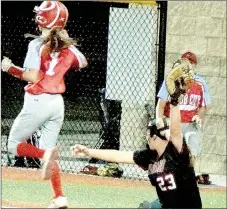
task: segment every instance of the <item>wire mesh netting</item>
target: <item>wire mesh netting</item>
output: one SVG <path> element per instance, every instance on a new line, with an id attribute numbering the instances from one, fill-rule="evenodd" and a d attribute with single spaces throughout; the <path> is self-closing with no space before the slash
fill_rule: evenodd
<path id="1" fill-rule="evenodd" d="M 89 64 L 87 68 L 79 72 L 71 70 L 65 75 L 66 91 L 63 95 L 65 102 L 65 119 L 58 140 L 60 156 L 59 161 L 64 172 L 80 172 L 87 164 L 101 165 L 106 162 L 91 158 L 76 159 L 71 157 L 70 146 L 78 143 L 93 148 L 124 150 L 135 150 L 145 147 L 146 127 L 148 118 L 154 116 L 157 76 L 159 29 L 159 22 L 160 10 L 158 6 L 122 3 L 92 2 L 64 2 L 69 11 L 69 20 L 66 27 L 70 36 L 78 41 L 78 47 L 85 55 Z M 41 2 L 24 2 L 24 7 L 20 7 L 21 2 L 10 2 L 3 1 L 2 6 L 2 56 L 8 56 L 16 65 L 23 66 L 28 44 L 31 39 L 23 37 L 25 33 L 37 34 L 37 30 L 32 12 L 34 7 Z M 26 83 L 2 72 L 2 119 L 1 123 L 2 133 L 2 165 L 32 167 L 29 160 L 19 158 L 7 153 L 7 137 L 14 120 L 19 113 L 23 105 L 24 87 Z M 121 165 L 124 170 L 124 176 L 134 178 L 145 178 L 145 175 L 141 169 L 128 165 Z M 29 143 L 33 143 L 40 138 L 39 130 L 34 134 Z M 13 6 L 22 8 L 14 12 L 9 9 Z"/>

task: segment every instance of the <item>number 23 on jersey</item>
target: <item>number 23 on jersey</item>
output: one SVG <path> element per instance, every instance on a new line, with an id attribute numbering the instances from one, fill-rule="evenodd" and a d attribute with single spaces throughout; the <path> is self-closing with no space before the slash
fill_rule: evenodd
<path id="1" fill-rule="evenodd" d="M 157 177 L 157 179 L 156 180 L 161 190 L 164 191 L 172 190 L 176 189 L 176 185 L 175 180 L 172 174 L 169 174 L 165 175 Z"/>

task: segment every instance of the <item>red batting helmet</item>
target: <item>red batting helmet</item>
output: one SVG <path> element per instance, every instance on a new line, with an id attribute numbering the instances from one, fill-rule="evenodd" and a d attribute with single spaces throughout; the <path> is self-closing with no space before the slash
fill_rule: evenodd
<path id="1" fill-rule="evenodd" d="M 197 64 L 197 58 L 195 54 L 191 52 L 187 52 L 183 54 L 182 54 L 181 58 L 185 58 L 189 60 L 191 62 L 189 63 L 196 64 Z"/>
<path id="2" fill-rule="evenodd" d="M 34 9 L 35 14 L 36 13 L 35 17 L 35 21 L 40 27 L 52 29 L 50 28 L 64 28 L 68 19 L 68 11 L 64 4 L 58 1 L 43 1 L 39 7 L 37 5 Z"/>

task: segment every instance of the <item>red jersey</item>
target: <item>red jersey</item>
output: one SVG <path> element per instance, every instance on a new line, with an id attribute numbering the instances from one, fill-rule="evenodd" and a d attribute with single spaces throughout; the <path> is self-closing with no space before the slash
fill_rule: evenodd
<path id="1" fill-rule="evenodd" d="M 60 94 L 65 92 L 66 88 L 64 80 L 64 76 L 68 70 L 72 67 L 76 69 L 77 71 L 83 65 L 86 59 L 85 58 L 78 49 L 72 45 L 67 48 L 63 49 L 59 52 L 51 53 L 44 53 L 46 45 L 42 45 L 40 48 L 39 54 L 40 58 L 40 69 L 39 69 L 44 75 L 42 79 L 35 83 L 30 83 L 26 86 L 25 87 L 25 91 L 32 94 L 40 94 L 44 93 L 55 94 Z"/>
<path id="2" fill-rule="evenodd" d="M 179 104 L 179 106 L 181 113 L 181 122 L 184 123 L 188 123 L 192 122 L 192 120 L 193 116 L 197 114 L 198 110 L 199 107 L 203 107 L 206 106 L 204 97 L 204 93 L 203 84 L 200 82 L 196 81 L 191 87 L 185 95 L 182 100 Z M 165 107 L 164 111 L 164 115 L 167 117 L 170 117 L 170 103 L 168 102 Z"/>

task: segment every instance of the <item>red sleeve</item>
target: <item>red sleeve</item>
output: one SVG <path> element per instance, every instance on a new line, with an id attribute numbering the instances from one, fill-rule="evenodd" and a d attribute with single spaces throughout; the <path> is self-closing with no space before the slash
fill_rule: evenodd
<path id="1" fill-rule="evenodd" d="M 74 56 L 74 58 L 72 66 L 73 67 L 79 70 L 79 69 L 84 67 L 87 62 L 85 56 L 74 46 L 72 44 L 69 48 L 69 49 Z"/>
<path id="2" fill-rule="evenodd" d="M 73 68 L 77 71 L 79 70 L 79 62 L 76 56 L 74 56 L 72 67 Z"/>

